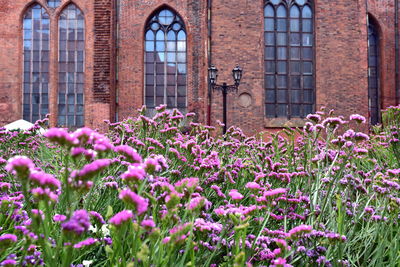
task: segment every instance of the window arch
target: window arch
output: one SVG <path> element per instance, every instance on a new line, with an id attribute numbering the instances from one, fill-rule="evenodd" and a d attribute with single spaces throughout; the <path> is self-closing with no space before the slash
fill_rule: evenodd
<path id="1" fill-rule="evenodd" d="M 27 9 L 23 17 L 23 47 L 24 51 L 23 58 L 23 119 L 32 122 L 44 118 L 49 111 L 49 72 L 50 28 L 50 19 L 45 9 L 40 4 L 35 4 Z"/>
<path id="2" fill-rule="evenodd" d="M 58 123 L 61 126 L 76 127 L 82 127 L 84 124 L 84 76 L 85 38 L 85 26 L 83 14 L 75 4 L 69 4 L 60 14 L 58 26 L 59 30 L 58 57 Z"/>
<path id="3" fill-rule="evenodd" d="M 266 116 L 271 118 L 280 117 L 292 118 L 294 117 L 303 118 L 308 114 L 314 112 L 315 98 L 314 73 L 314 41 L 313 8 L 311 0 L 266 0 L 264 8 L 264 48 L 265 98 Z"/>
<path id="4" fill-rule="evenodd" d="M 369 92 L 368 90 L 369 98 L 369 103 L 370 121 L 372 125 L 374 125 L 380 122 L 380 96 L 379 73 L 380 62 L 379 57 L 379 27 L 375 21 L 368 14 L 368 84 Z"/>
<path id="5" fill-rule="evenodd" d="M 145 104 L 150 110 L 161 104 L 167 104 L 167 108 L 178 108 L 182 111 L 185 111 L 187 106 L 187 84 L 186 80 L 187 68 L 187 56 L 186 41 L 187 39 L 185 25 L 181 17 L 175 12 L 168 8 L 164 8 L 157 12 L 149 20 L 146 25 L 145 32 L 145 56 L 144 60 L 145 64 Z"/>

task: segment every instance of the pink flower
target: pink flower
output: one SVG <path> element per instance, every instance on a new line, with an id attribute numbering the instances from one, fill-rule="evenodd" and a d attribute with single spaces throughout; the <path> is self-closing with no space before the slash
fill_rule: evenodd
<path id="1" fill-rule="evenodd" d="M 12 244 L 10 243 L 16 243 L 18 239 L 17 240 L 17 236 L 13 234 L 4 234 L 0 236 L 0 247 L 4 246 L 8 246 Z"/>
<path id="2" fill-rule="evenodd" d="M 60 222 L 65 221 L 67 217 L 65 215 L 59 214 L 57 214 L 53 216 L 53 220 L 56 222 Z"/>
<path id="3" fill-rule="evenodd" d="M 250 189 L 251 190 L 260 190 L 261 188 L 261 187 L 258 183 L 254 182 L 249 182 L 246 184 L 246 188 Z"/>
<path id="4" fill-rule="evenodd" d="M 235 189 L 233 189 L 229 192 L 229 196 L 234 200 L 239 200 L 243 199 L 244 196 Z"/>
<path id="5" fill-rule="evenodd" d="M 114 148 L 114 151 L 124 156 L 128 162 L 135 163 L 140 163 L 142 162 L 142 158 L 141 157 L 137 152 L 136 150 L 131 147 L 127 145 L 122 145 Z"/>
<path id="6" fill-rule="evenodd" d="M 98 239 L 90 238 L 87 239 L 82 241 L 74 245 L 75 246 L 73 247 L 78 249 L 84 247 L 90 246 L 98 242 Z"/>
<path id="7" fill-rule="evenodd" d="M 111 164 L 111 160 L 109 159 L 98 159 L 93 162 L 86 165 L 77 173 L 77 178 L 79 178 L 79 180 L 87 180 L 93 177 L 101 171 L 107 167 Z"/>
<path id="8" fill-rule="evenodd" d="M 357 114 L 353 114 L 351 115 L 350 116 L 350 120 L 353 120 L 359 123 L 366 123 L 366 118 L 364 116 Z"/>
<path id="9" fill-rule="evenodd" d="M 199 209 L 203 207 L 205 202 L 205 198 L 203 197 L 195 197 L 194 199 L 193 197 L 187 207 L 190 210 L 194 210 Z"/>
<path id="10" fill-rule="evenodd" d="M 31 159 L 27 157 L 23 156 L 17 156 L 8 160 L 8 163 L 5 168 L 7 171 L 13 173 L 14 175 L 18 174 L 21 177 L 25 177 L 29 174 L 30 170 L 34 168 L 35 166 Z"/>
<path id="11" fill-rule="evenodd" d="M 119 197 L 121 199 L 125 202 L 134 206 L 135 206 L 136 209 L 139 215 L 147 211 L 148 205 L 148 200 L 138 195 L 134 192 L 133 192 L 129 189 L 125 189 L 120 192 Z"/>
<path id="12" fill-rule="evenodd" d="M 147 229 L 154 228 L 156 226 L 153 220 L 151 219 L 146 219 L 148 220 L 143 220 L 141 224 L 141 226 Z"/>
<path id="13" fill-rule="evenodd" d="M 132 220 L 133 216 L 133 215 L 132 211 L 128 210 L 124 210 L 116 214 L 111 218 L 110 218 L 109 222 L 114 225 L 117 226 L 119 226 L 124 223 Z"/>
<path id="14" fill-rule="evenodd" d="M 53 192 L 48 188 L 42 189 L 44 188 L 38 187 L 31 189 L 31 191 L 32 195 L 40 200 L 44 200 L 53 202 L 57 202 L 58 200 L 58 195 Z"/>
<path id="15" fill-rule="evenodd" d="M 312 231 L 312 226 L 308 225 L 302 225 L 295 227 L 288 232 L 289 238 L 293 238 L 298 236 L 302 234 L 303 233 L 308 233 Z"/>
<path id="16" fill-rule="evenodd" d="M 33 183 L 41 187 L 45 188 L 47 187 L 56 190 L 61 188 L 61 182 L 52 175 L 42 172 L 34 171 L 30 174 L 29 178 Z"/>
<path id="17" fill-rule="evenodd" d="M 136 181 L 143 180 L 146 175 L 146 173 L 142 165 L 138 164 L 134 164 L 134 165 L 129 166 L 127 171 L 121 175 L 121 178 L 126 181 Z"/>
<path id="18" fill-rule="evenodd" d="M 66 129 L 58 128 L 51 128 L 44 133 L 44 136 L 50 140 L 52 142 L 57 143 L 62 146 L 66 145 L 69 146 L 75 146 L 79 144 L 79 140 L 72 134 L 69 134 L 67 130 Z"/>

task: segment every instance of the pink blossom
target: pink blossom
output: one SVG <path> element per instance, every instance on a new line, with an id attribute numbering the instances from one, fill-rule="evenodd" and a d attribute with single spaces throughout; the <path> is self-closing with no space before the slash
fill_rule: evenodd
<path id="1" fill-rule="evenodd" d="M 109 222 L 114 225 L 117 226 L 119 226 L 124 223 L 132 220 L 133 216 L 133 215 L 132 211 L 128 210 L 124 210 L 116 214 L 111 218 L 110 218 Z"/>
<path id="2" fill-rule="evenodd" d="M 98 242 L 98 239 L 90 238 L 87 239 L 82 241 L 74 245 L 75 246 L 73 247 L 78 249 L 84 247 L 90 246 Z"/>
<path id="3" fill-rule="evenodd" d="M 136 181 L 143 180 L 146 175 L 146 173 L 142 165 L 140 164 L 136 164 L 128 166 L 128 170 L 124 173 L 121 176 L 122 179 L 129 182 L 130 181 Z"/>
<path id="4" fill-rule="evenodd" d="M 44 136 L 50 140 L 52 142 L 57 143 L 62 146 L 66 145 L 69 146 L 75 146 L 79 144 L 79 140 L 72 134 L 69 134 L 67 130 L 62 128 L 51 128 L 44 133 Z"/>
<path id="5" fill-rule="evenodd" d="M 7 171 L 13 173 L 14 175 L 17 174 L 21 177 L 26 176 L 29 174 L 30 170 L 34 168 L 35 166 L 31 159 L 25 156 L 17 156 L 8 160 L 8 163 L 5 168 Z"/>
<path id="6" fill-rule="evenodd" d="M 229 195 L 233 200 L 239 200 L 243 199 L 244 196 L 235 189 L 231 189 L 233 190 L 230 190 Z"/>
<path id="7" fill-rule="evenodd" d="M 134 192 L 133 192 L 129 189 L 125 189 L 120 192 L 119 197 L 121 199 L 125 202 L 134 206 L 135 206 L 136 209 L 139 215 L 140 215 L 147 211 L 148 205 L 148 200 L 138 195 Z"/>
<path id="8" fill-rule="evenodd" d="M 141 157 L 137 152 L 136 150 L 131 147 L 127 145 L 122 145 L 114 148 L 114 151 L 124 156 L 128 162 L 135 163 L 140 163 L 142 162 L 142 158 Z"/>
<path id="9" fill-rule="evenodd" d="M 156 226 L 153 220 L 151 219 L 145 219 L 147 220 L 143 220 L 141 224 L 141 226 L 147 229 L 152 228 L 154 228 Z"/>

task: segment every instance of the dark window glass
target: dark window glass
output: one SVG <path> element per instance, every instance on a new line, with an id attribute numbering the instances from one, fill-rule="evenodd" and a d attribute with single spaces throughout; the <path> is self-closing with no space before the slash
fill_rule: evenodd
<path id="1" fill-rule="evenodd" d="M 371 124 L 374 125 L 380 122 L 380 99 L 379 76 L 379 33 L 377 24 L 369 17 L 368 24 L 368 58 L 369 94 L 369 107 Z"/>
<path id="2" fill-rule="evenodd" d="M 62 12 L 60 16 L 59 23 L 59 79 L 58 102 L 58 122 L 59 126 L 76 127 L 82 127 L 84 124 L 83 110 L 84 102 L 84 64 L 85 46 L 84 37 L 84 18 L 82 12 L 73 4 L 69 4 Z"/>
<path id="3" fill-rule="evenodd" d="M 23 118 L 28 121 L 33 122 L 39 119 L 43 119 L 48 112 L 48 87 L 49 79 L 48 75 L 49 71 L 49 32 L 48 28 L 49 22 L 49 17 L 44 8 L 38 4 L 35 4 L 26 11 L 23 20 L 23 39 L 24 43 L 23 68 Z"/>
<path id="4" fill-rule="evenodd" d="M 178 108 L 182 111 L 185 111 L 187 105 L 186 100 L 187 94 L 186 90 L 187 82 L 186 72 L 187 66 L 186 35 L 185 26 L 180 17 L 174 12 L 168 9 L 164 9 L 156 13 L 146 26 L 145 39 L 145 103 L 149 110 L 154 109 L 156 105 L 167 104 L 167 108 Z"/>
<path id="5" fill-rule="evenodd" d="M 264 55 L 265 67 L 266 117 L 298 117 L 303 118 L 313 110 L 315 102 L 314 95 L 314 63 L 313 54 L 314 38 L 313 21 L 312 0 L 265 0 L 264 17 Z"/>

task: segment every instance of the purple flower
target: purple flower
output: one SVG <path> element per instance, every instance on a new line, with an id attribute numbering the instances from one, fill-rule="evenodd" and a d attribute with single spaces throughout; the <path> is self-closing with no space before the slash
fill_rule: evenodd
<path id="1" fill-rule="evenodd" d="M 92 245 L 98 242 L 98 239 L 90 238 L 87 239 L 82 241 L 74 245 L 73 247 L 79 249 L 83 247 L 91 246 Z"/>
<path id="2" fill-rule="evenodd" d="M 31 159 L 27 157 L 23 156 L 17 156 L 8 160 L 8 163 L 5 168 L 7 171 L 13 173 L 14 175 L 18 174 L 18 176 L 23 177 L 25 177 L 29 174 L 30 170 L 34 168 L 35 166 Z"/>
<path id="3" fill-rule="evenodd" d="M 150 158 L 149 158 L 145 160 L 144 165 L 145 171 L 150 174 L 154 174 L 152 173 L 157 172 L 161 171 L 162 167 L 161 166 L 156 159 Z"/>
<path id="4" fill-rule="evenodd" d="M 90 225 L 90 221 L 89 216 L 86 210 L 78 210 L 76 211 L 75 211 L 71 219 L 67 222 L 66 222 L 61 225 L 64 231 L 73 233 L 77 235 L 80 235 L 89 229 Z"/>
<path id="5" fill-rule="evenodd" d="M 135 207 L 139 215 L 147 211 L 148 205 L 148 200 L 138 195 L 134 192 L 133 192 L 129 189 L 125 189 L 120 192 L 119 197 L 121 199 L 125 202 Z"/>
<path id="6" fill-rule="evenodd" d="M 350 116 L 350 120 L 353 120 L 359 123 L 366 123 L 366 118 L 364 116 L 357 114 L 353 114 L 351 115 Z"/>
<path id="7" fill-rule="evenodd" d="M 56 190 L 61 188 L 61 182 L 52 175 L 42 172 L 34 171 L 30 173 L 29 178 L 33 183 L 41 187 L 45 188 L 47 187 Z"/>
<path id="8" fill-rule="evenodd" d="M 95 211 L 90 211 L 89 213 L 91 218 L 93 218 L 94 219 L 96 223 L 101 224 L 105 224 L 105 220 L 103 219 L 102 215 Z"/>
<path id="9" fill-rule="evenodd" d="M 17 241 L 18 240 L 16 235 L 12 234 L 4 234 L 0 236 L 0 247 L 6 247 L 12 244 L 12 243 L 16 243 Z"/>
<path id="10" fill-rule="evenodd" d="M 361 132 L 357 132 L 355 135 L 355 139 L 361 141 L 367 141 L 369 140 L 369 136 L 368 135 Z"/>
<path id="11" fill-rule="evenodd" d="M 233 190 L 230 190 L 229 195 L 233 200 L 239 200 L 243 199 L 244 196 L 235 189 L 231 189 Z"/>
<path id="12" fill-rule="evenodd" d="M 175 183 L 174 185 L 178 192 L 183 192 L 181 191 L 185 188 L 189 190 L 192 190 L 197 187 L 199 183 L 199 179 L 197 178 L 185 178 Z"/>
<path id="13" fill-rule="evenodd" d="M 193 198 L 190 201 L 190 202 L 187 207 L 190 210 L 195 210 L 200 209 L 204 206 L 206 199 L 203 197 L 199 197 L 201 196 Z"/>
<path id="14" fill-rule="evenodd" d="M 301 225 L 296 227 L 295 227 L 291 229 L 288 233 L 288 234 L 290 238 L 294 238 L 302 234 L 303 233 L 308 233 L 312 231 L 312 226 L 308 225 Z"/>
<path id="15" fill-rule="evenodd" d="M 9 266 L 16 266 L 17 264 L 16 260 L 12 259 L 8 259 L 4 260 L 4 261 L 0 263 L 0 266 L 8 267 Z"/>
<path id="16" fill-rule="evenodd" d="M 10 189 L 11 188 L 11 184 L 9 183 L 4 182 L 0 182 L 0 191 L 3 191 L 4 192 Z"/>
<path id="17" fill-rule="evenodd" d="M 124 156 L 128 162 L 135 163 L 140 163 L 142 162 L 142 158 L 141 157 L 137 152 L 136 150 L 131 147 L 127 145 L 122 145 L 114 148 L 114 151 Z"/>
<path id="18" fill-rule="evenodd" d="M 109 222 L 114 225 L 117 226 L 119 226 L 124 223 L 132 220 L 133 216 L 133 215 L 132 211 L 128 210 L 124 210 L 116 214 L 111 218 L 110 218 Z"/>
<path id="19" fill-rule="evenodd" d="M 258 183 L 254 182 L 248 182 L 245 187 L 251 190 L 257 191 L 261 189 L 261 187 Z"/>
<path id="20" fill-rule="evenodd" d="M 67 130 L 62 128 L 51 128 L 44 133 L 44 136 L 50 140 L 52 142 L 57 143 L 62 146 L 66 145 L 69 146 L 75 146 L 79 144 L 79 140 L 72 134 L 69 134 Z"/>
<path id="21" fill-rule="evenodd" d="M 155 227 L 156 226 L 153 220 L 151 219 L 146 219 L 148 220 L 143 220 L 141 224 L 141 226 L 147 229 L 150 229 Z"/>
<path id="22" fill-rule="evenodd" d="M 53 202 L 57 202 L 58 200 L 58 195 L 53 192 L 48 188 L 42 189 L 44 188 L 38 187 L 30 190 L 30 191 L 34 197 L 40 200 L 44 200 Z"/>
<path id="23" fill-rule="evenodd" d="M 53 220 L 56 222 L 62 222 L 66 220 L 68 218 L 64 215 L 60 214 L 57 214 L 53 216 Z"/>
<path id="24" fill-rule="evenodd" d="M 93 177 L 101 171 L 107 167 L 111 164 L 111 160 L 109 159 L 98 159 L 93 162 L 86 165 L 76 174 L 78 179 L 83 180 L 87 180 Z"/>
<path id="25" fill-rule="evenodd" d="M 140 164 L 135 164 L 130 166 L 129 166 L 127 171 L 121 175 L 121 178 L 126 181 L 129 182 L 131 181 L 134 182 L 141 180 L 143 180 L 146 175 L 146 173 L 142 165 Z"/>

